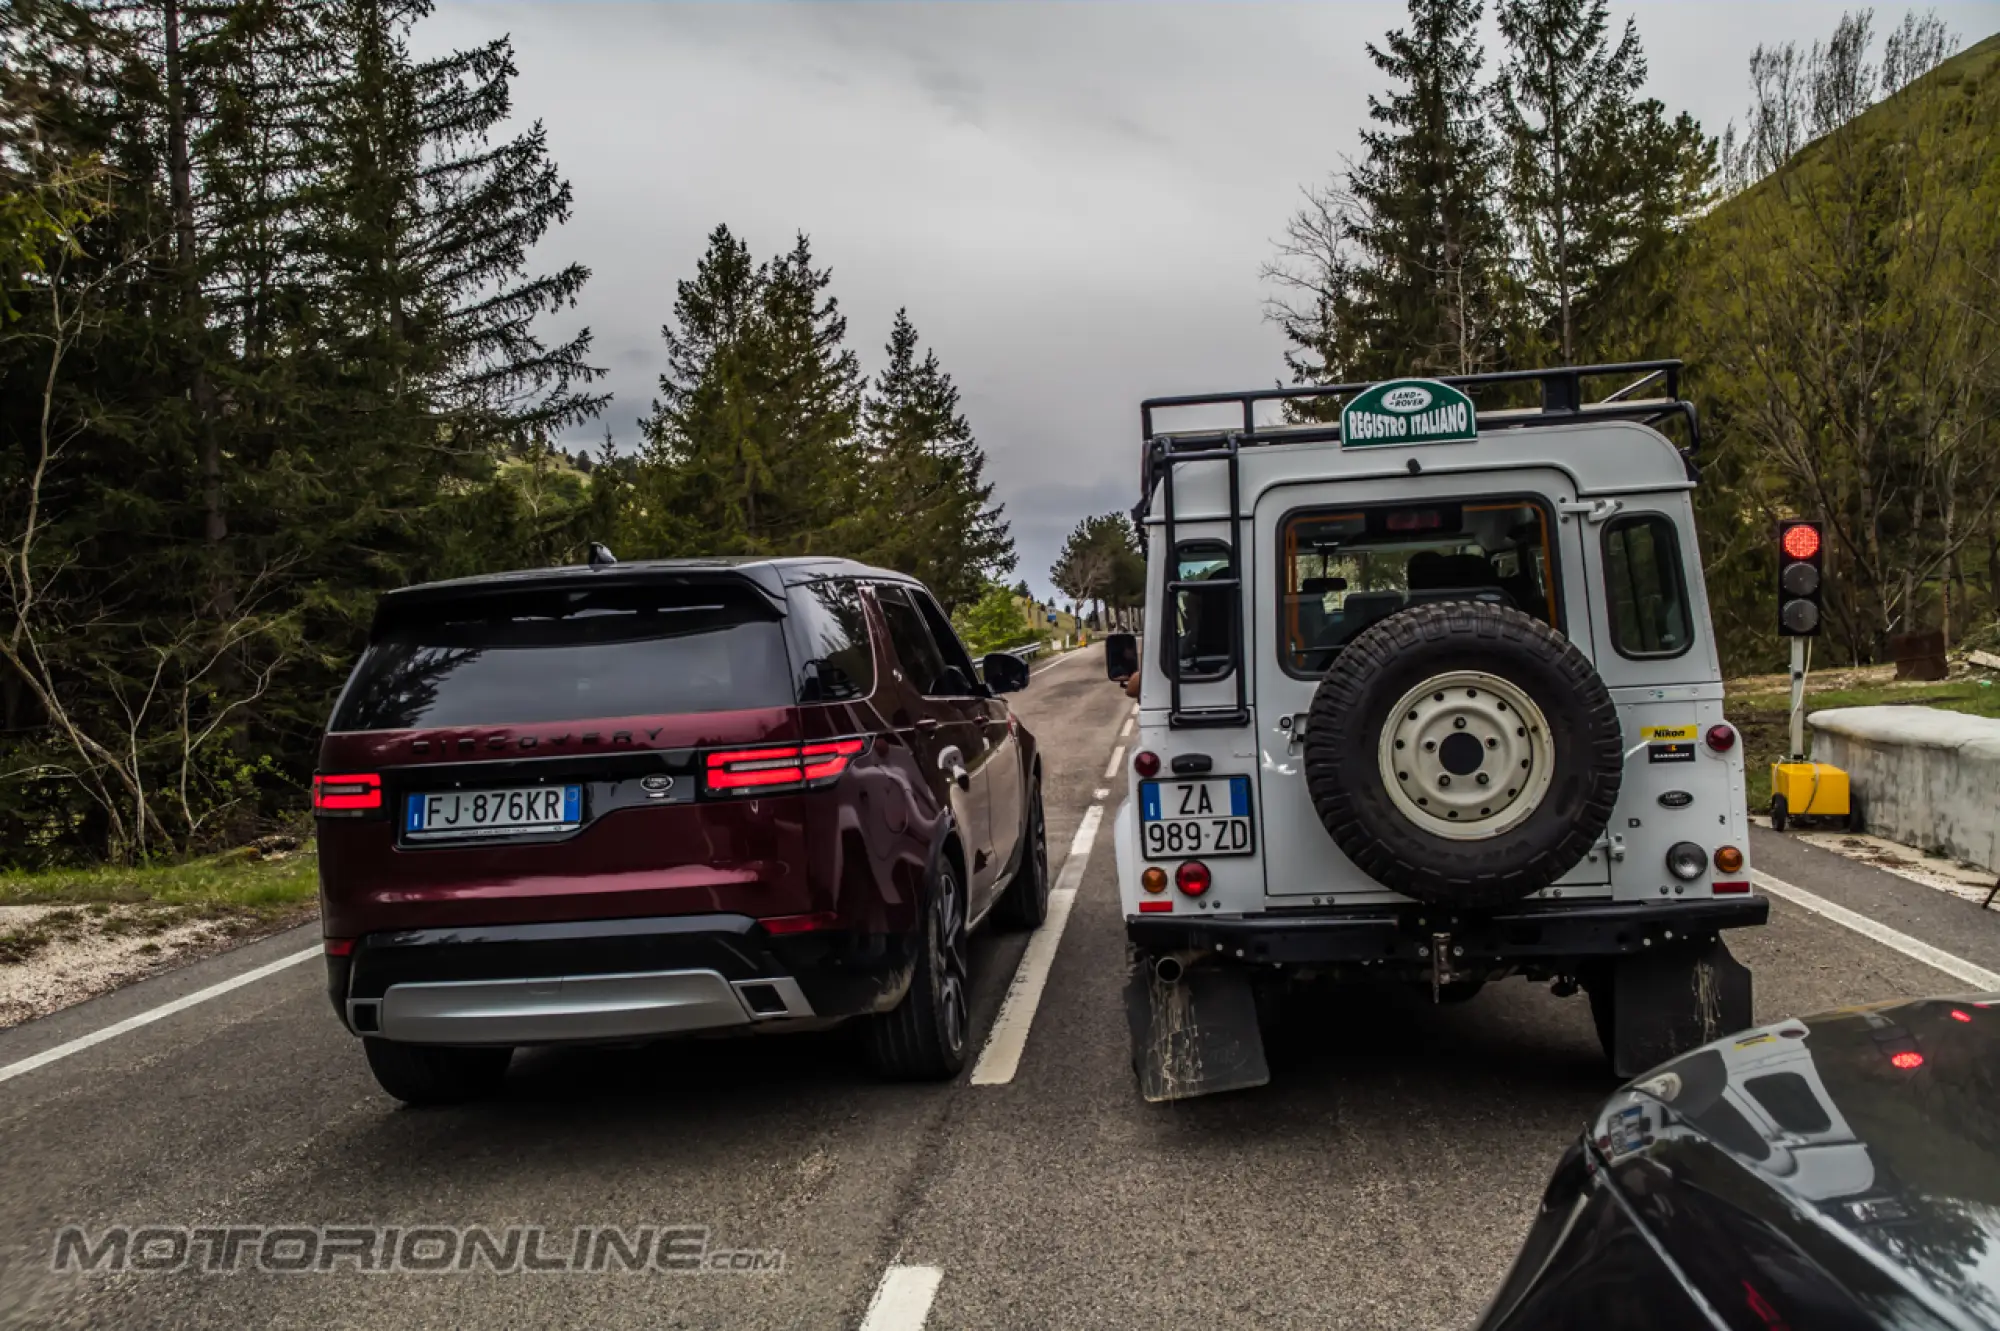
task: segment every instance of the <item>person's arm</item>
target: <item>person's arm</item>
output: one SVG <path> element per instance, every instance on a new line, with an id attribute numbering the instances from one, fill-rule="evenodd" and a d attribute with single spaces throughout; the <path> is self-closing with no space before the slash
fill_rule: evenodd
<path id="1" fill-rule="evenodd" d="M 1141 677 L 1140 673 L 1136 672 L 1120 681 L 1127 696 L 1136 700 L 1140 695 Z"/>

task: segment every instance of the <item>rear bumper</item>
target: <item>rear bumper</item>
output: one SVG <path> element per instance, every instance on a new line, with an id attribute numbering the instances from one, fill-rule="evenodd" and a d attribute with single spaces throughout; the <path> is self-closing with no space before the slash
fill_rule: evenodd
<path id="1" fill-rule="evenodd" d="M 1769 919 L 1768 899 L 1748 895 L 1699 902 L 1613 903 L 1560 907 L 1530 906 L 1485 915 L 1424 906 L 1321 909 L 1306 913 L 1206 919 L 1127 916 L 1127 937 L 1145 952 L 1200 952 L 1221 961 L 1263 965 L 1384 965 L 1391 969 L 1430 968 L 1431 949 L 1441 934 L 1449 939 L 1452 967 L 1503 964 L 1551 966 L 1624 956 L 1711 938 L 1720 930 L 1760 925 Z"/>
<path id="2" fill-rule="evenodd" d="M 711 915 L 388 932 L 363 936 L 349 958 L 328 957 L 329 994 L 338 1015 L 351 1032 L 413 1043 L 525 1045 L 620 1040 L 860 1015 L 884 1010 L 899 1000 L 909 981 L 914 951 L 902 938 L 828 931 L 772 937 L 751 916 Z"/>

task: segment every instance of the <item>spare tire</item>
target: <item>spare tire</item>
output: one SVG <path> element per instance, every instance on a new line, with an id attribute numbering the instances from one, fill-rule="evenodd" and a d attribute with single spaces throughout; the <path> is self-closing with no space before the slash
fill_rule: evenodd
<path id="1" fill-rule="evenodd" d="M 1520 611 L 1477 601 L 1413 606 L 1367 629 L 1339 654 L 1314 693 L 1304 743 L 1304 773 L 1315 809 L 1335 843 L 1358 868 L 1382 885 L 1428 903 L 1470 908 L 1507 905 L 1565 875 L 1596 844 L 1611 818 L 1622 776 L 1622 741 L 1615 705 L 1588 659 L 1564 636 Z"/>

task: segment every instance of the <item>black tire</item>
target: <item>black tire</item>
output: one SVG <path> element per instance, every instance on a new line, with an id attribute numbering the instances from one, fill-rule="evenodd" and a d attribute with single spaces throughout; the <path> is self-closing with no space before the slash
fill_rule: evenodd
<path id="1" fill-rule="evenodd" d="M 908 991 L 896 1008 L 868 1019 L 865 1038 L 870 1063 L 879 1075 L 893 1080 L 932 1081 L 954 1078 L 964 1065 L 969 1034 L 969 999 L 966 895 L 958 868 L 948 856 L 942 858 L 932 878 L 924 913 L 924 941 Z"/>
<path id="2" fill-rule="evenodd" d="M 1334 842 L 1360 870 L 1385 886 L 1427 903 L 1466 908 L 1505 906 L 1563 876 L 1588 853 L 1610 822 L 1623 774 L 1622 740 L 1615 706 L 1593 666 L 1569 640 L 1534 618 L 1511 608 L 1480 602 L 1453 602 L 1414 607 L 1385 619 L 1362 633 L 1337 658 L 1314 694 L 1304 746 L 1304 770 L 1313 804 Z M 1462 838 L 1432 833 L 1401 809 L 1386 787 L 1378 756 L 1387 728 L 1402 721 L 1390 712 L 1422 684 L 1455 672 L 1477 672 L 1514 688 L 1540 711 L 1547 725 L 1550 774 L 1538 803 L 1525 808 L 1518 821 L 1487 838 Z M 1470 780 L 1487 757 L 1479 749 L 1470 768 L 1453 768 Z"/>
<path id="3" fill-rule="evenodd" d="M 1038 929 L 1047 919 L 1050 885 L 1041 784 L 1038 778 L 1031 787 L 1022 864 L 995 909 L 996 920 L 1003 925 L 1023 930 Z"/>
<path id="4" fill-rule="evenodd" d="M 402 1043 L 364 1036 L 363 1045 L 369 1066 L 380 1087 L 388 1094 L 408 1104 L 420 1106 L 457 1104 L 491 1095 L 500 1090 L 514 1050 L 507 1047 L 451 1047 Z"/>
<path id="5" fill-rule="evenodd" d="M 1781 795 L 1773 795 L 1770 806 L 1769 816 L 1771 829 L 1776 832 L 1785 832 L 1789 819 L 1787 799 Z"/>

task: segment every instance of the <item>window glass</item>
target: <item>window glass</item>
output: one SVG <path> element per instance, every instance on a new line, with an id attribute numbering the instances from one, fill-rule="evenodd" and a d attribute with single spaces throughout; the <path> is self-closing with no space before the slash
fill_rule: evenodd
<path id="1" fill-rule="evenodd" d="M 1241 589 L 1231 586 L 1184 588 L 1175 594 L 1172 608 L 1175 631 L 1165 646 L 1178 655 L 1182 681 L 1214 680 L 1229 675 L 1236 658 L 1233 610 Z M 1185 542 L 1178 549 L 1173 580 L 1198 583 L 1236 578 L 1227 546 L 1219 542 Z"/>
<path id="2" fill-rule="evenodd" d="M 978 694 L 978 675 L 967 651 L 947 617 L 928 593 L 913 590 L 908 593 L 919 609 L 941 653 L 948 676 L 937 682 L 937 693 L 959 696 Z"/>
<path id="3" fill-rule="evenodd" d="M 348 731 L 573 721 L 790 705 L 794 685 L 780 617 L 749 588 L 707 587 L 531 591 L 505 596 L 488 595 L 414 612 L 410 623 L 393 624 L 367 649 L 341 702 L 330 729 Z"/>
<path id="4" fill-rule="evenodd" d="M 893 586 L 878 587 L 877 597 L 889 636 L 908 680 L 923 694 L 937 696 L 942 686 L 948 686 L 947 664 L 922 614 L 902 588 Z"/>
<path id="5" fill-rule="evenodd" d="M 1374 623 L 1411 605 L 1458 600 L 1479 600 L 1514 608 L 1561 629 L 1552 527 L 1544 505 L 1530 499 L 1500 498 L 1414 506 L 1373 506 L 1344 511 L 1314 510 L 1289 516 L 1282 529 L 1281 618 L 1285 664 L 1295 674 L 1321 674 L 1347 643 Z"/>
<path id="6" fill-rule="evenodd" d="M 1691 622 L 1674 524 L 1666 515 L 1652 514 L 1614 519 L 1607 527 L 1604 538 L 1606 588 L 1614 647 L 1620 654 L 1630 657 L 1677 655 L 1687 650 L 1692 640 Z"/>
<path id="7" fill-rule="evenodd" d="M 798 699 L 802 702 L 830 702 L 865 697 L 874 690 L 874 665 L 867 622 L 854 583 L 843 580 L 822 580 L 790 588 L 791 613 L 787 622 L 798 672 Z"/>

